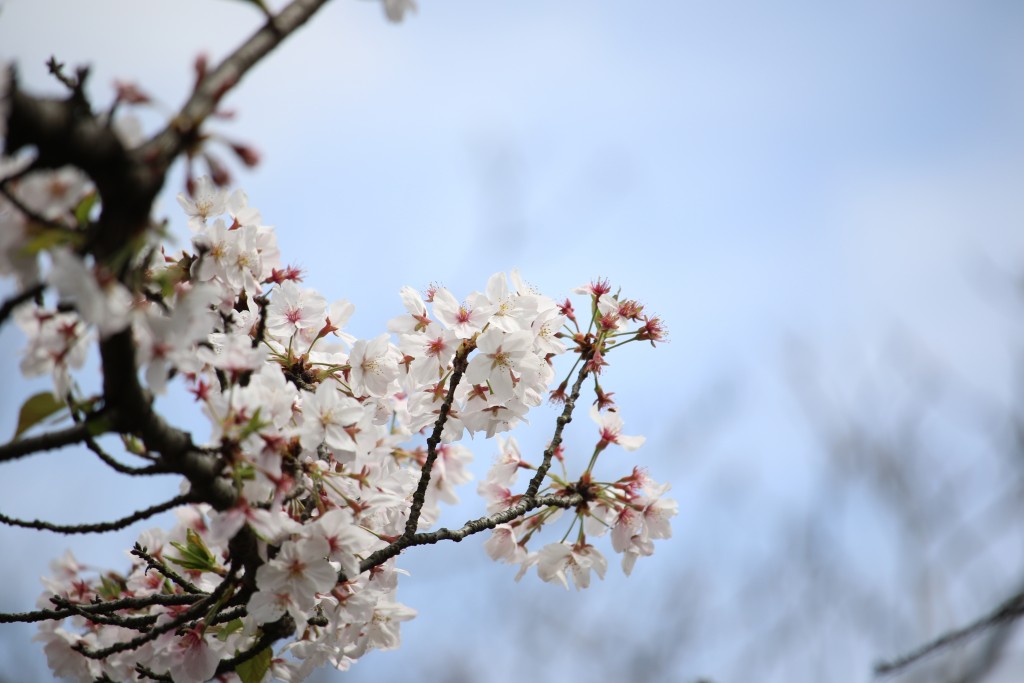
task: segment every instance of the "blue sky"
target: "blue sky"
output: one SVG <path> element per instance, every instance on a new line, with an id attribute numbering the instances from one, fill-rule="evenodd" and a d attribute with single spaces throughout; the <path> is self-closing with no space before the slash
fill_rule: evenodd
<path id="1" fill-rule="evenodd" d="M 895 336 L 983 393 L 1008 401 L 1016 324 L 1012 280 L 1021 269 L 1024 163 L 1024 6 L 1014 2 L 742 2 L 422 1 L 420 11 L 399 26 L 387 24 L 375 2 L 347 0 L 334 3 L 245 80 L 226 102 L 239 116 L 215 130 L 259 147 L 265 163 L 236 179 L 278 234 L 283 255 L 308 270 L 307 282 L 329 297 L 354 301 L 353 333 L 372 337 L 400 308 L 399 287 L 440 281 L 461 296 L 482 287 L 491 273 L 516 267 L 543 291 L 556 297 L 596 275 L 607 276 L 668 321 L 673 341 L 662 348 L 625 348 L 608 381 L 619 398 L 628 429 L 651 438 L 638 456 L 656 478 L 671 480 L 682 507 L 675 534 L 629 581 L 612 580 L 582 596 L 558 596 L 551 587 L 512 586 L 509 572 L 480 561 L 479 542 L 418 551 L 403 563 L 414 574 L 400 594 L 422 613 L 407 629 L 404 651 L 373 657 L 362 666 L 398 671 L 438 644 L 429 634 L 461 632 L 502 619 L 499 613 L 466 614 L 433 591 L 459 562 L 459 591 L 538 591 L 568 610 L 642 597 L 671 575 L 680 555 L 701 553 L 726 575 L 770 513 L 804 488 L 814 467 L 815 442 L 787 382 L 784 366 L 794 339 L 814 352 L 822 379 L 854 403 L 862 377 L 883 367 Z M 92 92 L 98 103 L 108 102 L 113 78 L 136 81 L 172 110 L 186 97 L 195 54 L 224 55 L 259 23 L 246 4 L 216 0 L 138 3 L 7 0 L 0 11 L 0 59 L 16 59 L 25 87 L 56 92 L 42 68 L 46 57 L 93 65 Z M 154 495 L 173 495 L 174 483 L 125 494 L 82 455 L 62 454 L 4 467 L 0 495 L 5 513 L 54 519 L 105 519 L 134 509 Z M 24 556 L 0 560 L 10 590 L 0 592 L 0 610 L 28 609 L 48 562 L 67 542 L 0 529 L 0 538 L 26 549 Z M 119 565 L 124 539 L 79 541 L 76 551 L 96 562 Z M 0 402 L 0 433 L 12 431 L 17 404 L 35 385 L 16 380 Z M 5 377 L 15 376 L 18 335 L 0 330 Z M 186 230 L 172 198 L 182 182 L 178 172 L 162 206 L 182 238 Z M 725 470 L 739 503 L 701 486 Z M 698 412 L 709 396 L 722 398 L 722 425 Z M 525 441 L 539 447 L 551 431 L 539 417 Z M 474 444 L 481 476 L 494 450 L 481 440 Z M 193 419 L 182 402 L 167 402 L 183 422 Z M 0 643 L 20 648 L 23 641 L 4 628 Z M 700 673 L 714 676 L 719 665 L 709 657 Z"/>

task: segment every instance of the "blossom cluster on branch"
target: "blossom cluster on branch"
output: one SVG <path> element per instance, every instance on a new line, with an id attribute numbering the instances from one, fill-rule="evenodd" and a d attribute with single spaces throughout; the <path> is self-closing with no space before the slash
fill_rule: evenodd
<path id="1" fill-rule="evenodd" d="M 274 234 L 241 190 L 228 191 L 219 177 L 189 178 L 189 193 L 177 196 L 192 235 L 189 248 L 170 252 L 148 211 L 174 156 L 193 153 L 201 135 L 181 122 L 147 141 L 127 138 L 115 130 L 113 111 L 95 116 L 82 91 L 87 70 L 68 77 L 56 63 L 50 67 L 71 92 L 67 100 L 41 100 L 21 93 L 12 76 L 0 88 L 0 274 L 17 282 L 18 293 L 0 305 L 0 325 L 11 319 L 27 336 L 20 366 L 25 376 L 51 375 L 54 389 L 29 398 L 21 410 L 16 438 L 0 447 L 0 463 L 67 446 L 86 447 L 124 476 L 178 475 L 182 494 L 114 521 L 69 526 L 0 515 L 0 523 L 69 534 L 114 531 L 173 508 L 175 527 L 141 532 L 126 573 L 84 567 L 69 553 L 54 563 L 35 611 L 0 615 L 1 622 L 36 622 L 54 674 L 79 681 L 299 681 L 324 664 L 343 669 L 370 650 L 398 647 L 400 624 L 416 614 L 397 600 L 397 556 L 408 548 L 490 531 L 486 553 L 552 582 L 584 588 L 608 563 L 592 540 L 607 533 L 626 573 L 669 532 L 676 505 L 643 469 L 627 464 L 618 480 L 599 480 L 594 467 L 608 447 L 635 451 L 644 437 L 625 435 L 617 406 L 599 381 L 611 351 L 632 341 L 663 342 L 664 324 L 599 279 L 574 290 L 582 301 L 554 300 L 530 288 L 516 272 L 494 274 L 480 291 L 461 297 L 442 287 L 399 292 L 404 309 L 379 336 L 359 340 L 344 330 L 355 308 L 345 300 L 331 302 L 304 284 L 301 271 L 282 260 Z M 488 513 L 456 529 L 436 528 L 441 503 L 457 503 L 456 487 L 471 480 L 466 434 L 490 437 L 510 431 L 547 399 L 562 406 L 547 448 L 532 458 L 523 455 L 514 436 L 497 436 L 498 456 L 479 488 Z M 209 422 L 211 437 L 201 444 L 158 412 L 153 401 L 175 381 L 185 386 Z M 562 435 L 587 384 L 593 384 L 595 437 L 586 465 L 567 456 Z M 294 12 L 313 11 L 313 0 L 297 0 L 253 38 L 280 39 Z M 76 374 L 94 348 L 100 356 L 102 391 L 83 391 Z M 199 75 L 192 104 L 209 114 L 220 97 L 201 97 L 225 65 Z M 541 530 L 559 520 L 554 541 L 538 547 Z M 98 440 L 112 434 L 124 452 L 112 455 Z M 119 99 L 142 102 L 141 90 L 121 87 Z M 530 479 L 517 493 L 516 481 L 522 469 Z M 563 354 L 572 358 L 560 372 L 555 360 Z"/>

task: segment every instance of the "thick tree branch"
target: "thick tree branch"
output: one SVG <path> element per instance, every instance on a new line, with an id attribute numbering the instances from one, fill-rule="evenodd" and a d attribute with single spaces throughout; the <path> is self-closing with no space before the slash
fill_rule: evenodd
<path id="1" fill-rule="evenodd" d="M 36 98 L 20 91 L 13 73 L 8 97 L 10 104 L 4 152 L 10 154 L 28 146 L 36 149 L 34 168 L 43 169 L 70 165 L 80 168 L 93 180 L 99 193 L 102 212 L 93 227 L 85 248 L 102 261 L 124 253 L 124 249 L 149 226 L 152 201 L 163 185 L 169 165 L 196 140 L 200 126 L 222 98 L 256 64 L 323 6 L 327 0 L 296 0 L 252 36 L 197 84 L 196 90 L 167 127 L 139 149 L 128 150 L 103 118 L 95 115 L 85 98 L 83 84 L 86 73 L 82 71 L 70 95 L 63 99 Z M 101 341 L 104 376 L 104 396 L 109 407 L 120 406 L 116 430 L 140 435 L 150 449 L 160 454 L 166 469 L 183 474 L 190 482 L 195 496 L 221 510 L 231 506 L 237 496 L 229 483 L 219 477 L 221 465 L 216 458 L 195 448 L 188 433 L 172 427 L 156 414 L 138 381 L 131 331 L 125 331 Z M 88 435 L 85 426 L 76 426 L 63 431 L 19 441 L 0 448 L 0 461 L 83 441 Z M 1 322 L 14 307 L 32 295 L 26 294 L 3 304 Z"/>
<path id="2" fill-rule="evenodd" d="M 229 482 L 220 476 L 222 464 L 217 458 L 198 449 L 192 442 L 190 434 L 172 426 L 153 410 L 150 398 L 141 386 L 135 361 L 134 342 L 131 330 L 127 329 L 101 341 L 100 348 L 104 380 L 103 394 L 107 404 L 118 408 L 114 429 L 121 432 L 139 434 L 149 450 L 160 454 L 159 465 L 169 471 L 180 473 L 189 480 L 194 500 L 210 503 L 217 510 L 227 509 L 235 502 L 237 494 Z"/>
<path id="3" fill-rule="evenodd" d="M 259 639 L 248 649 L 234 657 L 221 662 L 216 671 L 216 675 L 221 675 L 233 671 L 240 665 L 256 656 L 279 639 L 286 637 L 295 632 L 295 621 L 287 614 L 278 620 L 269 624 L 265 624 L 261 627 L 263 632 Z"/>
<path id="4" fill-rule="evenodd" d="M 20 91 L 13 76 L 9 95 L 10 107 L 4 153 L 12 154 L 25 147 L 34 147 L 37 153 L 32 166 L 37 169 L 58 168 L 69 165 L 83 170 L 94 183 L 101 198 L 102 212 L 87 239 L 87 246 L 98 258 L 106 259 L 123 250 L 148 226 L 152 202 L 163 183 L 167 167 L 155 168 L 145 166 L 125 146 L 105 120 L 94 115 L 80 89 L 65 99 L 37 98 Z"/>
<path id="5" fill-rule="evenodd" d="M 316 13 L 328 0 L 293 0 L 280 14 L 250 37 L 200 82 L 189 99 L 164 130 L 137 149 L 128 150 L 104 116 L 94 115 L 79 82 L 67 98 L 37 98 L 22 92 L 13 73 L 9 93 L 10 108 L 4 154 L 10 155 L 25 147 L 35 147 L 34 168 L 43 169 L 72 165 L 84 171 L 93 180 L 101 199 L 101 213 L 97 222 L 91 226 L 85 247 L 99 259 L 106 261 L 130 248 L 135 238 L 148 228 L 153 200 L 164 184 L 168 170 L 176 158 L 197 142 L 200 127 L 228 91 L 235 86 L 250 69 Z M 84 81 L 87 72 L 80 72 L 79 80 Z"/>
<path id="6" fill-rule="evenodd" d="M 329 0 L 294 0 L 275 17 L 250 37 L 238 48 L 202 79 L 189 99 L 165 129 L 146 142 L 139 151 L 142 158 L 154 161 L 165 168 L 194 141 L 201 125 L 216 108 L 225 94 L 238 84 L 247 72 L 272 51 L 286 38 L 308 21 Z"/>
<path id="7" fill-rule="evenodd" d="M 45 451 L 52 450 L 83 442 L 92 436 L 92 430 L 96 427 L 89 423 L 80 423 L 64 429 L 35 436 L 18 439 L 0 446 L 0 462 L 14 460 L 29 455 Z"/>

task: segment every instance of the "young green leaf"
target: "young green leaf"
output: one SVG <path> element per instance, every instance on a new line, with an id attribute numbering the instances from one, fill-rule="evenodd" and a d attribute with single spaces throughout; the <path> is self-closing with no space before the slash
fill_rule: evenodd
<path id="1" fill-rule="evenodd" d="M 234 619 L 219 628 L 216 633 L 216 637 L 223 642 L 227 640 L 232 634 L 241 631 L 244 625 L 241 619 Z"/>
<path id="2" fill-rule="evenodd" d="M 101 585 L 97 591 L 98 595 L 105 600 L 114 600 L 118 598 L 124 589 L 123 580 L 118 577 L 111 575 L 104 575 L 100 577 L 101 581 Z"/>
<path id="3" fill-rule="evenodd" d="M 86 228 L 89 222 L 89 216 L 93 209 L 96 205 L 98 200 L 98 193 L 94 190 L 84 196 L 75 209 L 74 213 L 77 223 L 80 228 Z"/>
<path id="4" fill-rule="evenodd" d="M 48 417 L 67 408 L 66 404 L 55 395 L 49 392 L 40 392 L 27 399 L 20 409 L 16 430 L 13 438 L 17 439 L 24 432 Z"/>
<path id="5" fill-rule="evenodd" d="M 167 557 L 168 560 L 187 570 L 206 572 L 216 572 L 218 568 L 216 559 L 196 532 L 189 528 L 186 533 L 187 544 L 172 541 L 171 545 L 181 553 L 181 557 Z"/>
<path id="6" fill-rule="evenodd" d="M 270 647 L 267 647 L 254 657 L 237 666 L 236 671 L 243 683 L 260 683 L 270 668 L 272 661 L 272 652 Z"/>

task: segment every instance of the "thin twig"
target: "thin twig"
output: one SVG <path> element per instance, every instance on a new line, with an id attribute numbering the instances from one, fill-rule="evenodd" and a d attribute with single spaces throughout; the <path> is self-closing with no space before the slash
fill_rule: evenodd
<path id="1" fill-rule="evenodd" d="M 456 389 L 467 367 L 467 357 L 474 347 L 467 343 L 457 353 L 454 359 L 452 375 L 449 379 L 448 392 L 441 406 L 431 435 L 427 440 L 427 456 L 421 469 L 421 473 L 417 488 L 415 492 L 403 535 L 399 541 L 411 538 L 417 532 L 419 518 L 424 504 L 430 480 L 432 467 L 437 455 L 437 448 L 441 440 L 444 428 L 454 400 Z"/>
<path id="2" fill-rule="evenodd" d="M 136 663 L 135 668 L 136 672 L 145 677 L 161 683 L 174 683 L 173 679 L 168 675 L 158 674 L 140 663 Z"/>
<path id="3" fill-rule="evenodd" d="M 147 569 L 154 569 L 175 584 L 182 588 L 185 592 L 193 594 L 205 594 L 200 589 L 183 577 L 178 574 L 151 555 L 137 543 L 130 552 L 134 555 L 144 560 L 147 565 Z"/>
<path id="4" fill-rule="evenodd" d="M 100 533 L 112 531 L 124 528 L 136 522 L 156 515 L 181 505 L 195 501 L 191 494 L 183 494 L 159 504 L 135 512 L 123 518 L 114 521 L 91 524 L 73 525 L 60 525 L 38 520 L 20 520 L 0 514 L 0 523 L 11 526 L 56 532 L 67 534 Z"/>
<path id="5" fill-rule="evenodd" d="M 150 596 L 126 598 L 110 601 L 85 604 L 80 607 L 92 614 L 103 614 L 123 610 L 143 609 L 157 605 L 170 606 L 190 605 L 200 600 L 201 596 L 178 594 L 171 595 L 163 594 L 155 594 Z M 41 610 L 19 613 L 0 613 L 0 623 L 32 623 L 40 621 L 58 620 L 73 616 L 74 612 L 67 609 L 58 610 Z"/>
<path id="6" fill-rule="evenodd" d="M 2 325 L 13 312 L 17 308 L 23 304 L 40 296 L 45 289 L 45 285 L 41 283 L 27 288 L 21 292 L 4 300 L 0 307 L 0 325 Z"/>
<path id="7" fill-rule="evenodd" d="M 568 508 L 583 502 L 580 495 L 536 497 L 537 492 L 550 465 L 554 453 L 560 445 L 564 428 L 571 420 L 572 413 L 588 372 L 585 362 L 580 370 L 562 414 L 557 418 L 557 424 L 551 443 L 544 453 L 544 460 L 528 487 L 527 492 L 518 504 L 498 513 L 466 522 L 460 529 L 454 530 L 443 528 L 433 532 L 415 533 L 418 516 L 430 477 L 430 466 L 436 456 L 436 449 L 453 397 L 454 383 L 442 407 L 432 435 L 428 442 L 428 455 L 413 503 L 414 518 L 411 512 L 404 534 L 398 539 L 368 556 L 360 564 L 360 573 L 379 565 L 410 547 L 436 543 L 442 540 L 460 541 L 467 536 L 512 520 L 534 509 L 547 506 Z M 459 356 L 456 356 L 456 371 L 461 379 Z M 465 355 L 461 360 L 461 368 L 465 369 Z M 417 499 L 421 500 L 417 509 L 416 503 Z M 339 575 L 340 580 L 345 580 L 344 575 Z M 435 439 L 433 447 L 430 439 Z M 456 379 L 454 372 L 452 379 Z"/>
<path id="8" fill-rule="evenodd" d="M 133 650 L 155 639 L 164 633 L 174 630 L 200 616 L 224 594 L 234 584 L 234 573 L 230 572 L 213 592 L 203 599 L 195 603 L 177 617 L 165 623 L 154 627 L 146 633 L 127 641 L 123 641 L 98 650 L 90 650 L 81 643 L 72 648 L 89 658 L 99 660 L 121 652 Z"/>
<path id="9" fill-rule="evenodd" d="M 463 526 L 455 530 L 443 528 L 433 532 L 427 532 L 416 534 L 412 541 L 411 546 L 433 544 L 443 540 L 450 540 L 458 543 L 466 537 L 514 520 L 537 508 L 546 507 L 573 508 L 583 502 L 583 495 L 576 493 L 564 495 L 553 495 L 537 497 L 522 500 L 517 504 L 497 513 L 466 522 Z"/>
<path id="10" fill-rule="evenodd" d="M 583 497 L 579 494 L 545 496 L 522 499 L 519 503 L 492 515 L 468 521 L 460 529 L 452 530 L 442 528 L 432 532 L 417 533 L 403 543 L 395 542 L 371 554 L 360 562 L 360 574 L 387 561 L 409 547 L 434 544 L 443 540 L 459 542 L 468 536 L 513 520 L 535 509 L 543 507 L 553 507 L 570 508 L 582 503 Z M 340 573 L 339 580 L 344 581 L 349 578 Z"/>
<path id="11" fill-rule="evenodd" d="M 8 187 L 8 183 L 16 178 L 14 176 L 0 180 L 0 194 L 32 223 L 49 229 L 66 233 L 70 235 L 77 234 L 70 227 L 55 220 L 48 219 L 30 208 L 15 195 Z"/>
<path id="12" fill-rule="evenodd" d="M 876 664 L 875 669 L 876 675 L 887 675 L 896 673 L 929 655 L 973 637 L 998 624 L 1019 618 L 1024 614 L 1024 592 L 1016 594 L 1005 601 L 994 611 L 961 628 L 950 631 L 927 643 L 907 653 L 889 661 Z"/>
<path id="13" fill-rule="evenodd" d="M 159 465 L 152 465 L 144 467 L 132 467 L 124 464 L 118 461 L 104 451 L 94 439 L 90 437 L 85 440 L 85 444 L 89 450 L 95 454 L 106 464 L 117 472 L 131 476 L 145 476 L 163 474 L 171 474 L 165 468 Z"/>
<path id="14" fill-rule="evenodd" d="M 583 362 L 561 415 L 556 419 L 556 427 L 551 442 L 543 454 L 543 459 L 535 474 L 529 483 L 524 498 L 532 498 L 536 496 L 550 467 L 553 456 L 561 444 L 564 427 L 571 422 L 574 409 L 580 394 L 583 383 L 588 373 L 589 352 L 582 357 Z"/>
<path id="15" fill-rule="evenodd" d="M 210 621 L 208 625 L 213 625 L 230 622 L 245 617 L 247 614 L 247 605 L 240 605 L 235 607 L 224 610 L 220 612 Z"/>
<path id="16" fill-rule="evenodd" d="M 61 608 L 67 610 L 92 622 L 101 624 L 114 625 L 139 631 L 147 631 L 157 620 L 157 615 L 147 615 L 132 617 L 127 617 L 115 614 L 93 612 L 88 609 L 88 605 L 77 604 L 55 595 L 50 601 Z"/>
<path id="17" fill-rule="evenodd" d="M 474 347 L 468 344 L 457 352 L 453 364 L 453 372 L 449 380 L 448 392 L 440 408 L 431 436 L 427 438 L 428 451 L 426 459 L 422 467 L 417 489 L 414 494 L 404 532 L 400 537 L 385 547 L 373 553 L 360 564 L 361 573 L 399 554 L 410 545 L 415 537 L 419 518 L 425 501 L 427 489 L 429 485 L 432 466 L 437 456 L 437 448 L 453 403 L 456 389 L 466 369 L 468 356 Z M 344 575 L 339 573 L 340 580 L 345 580 Z"/>

